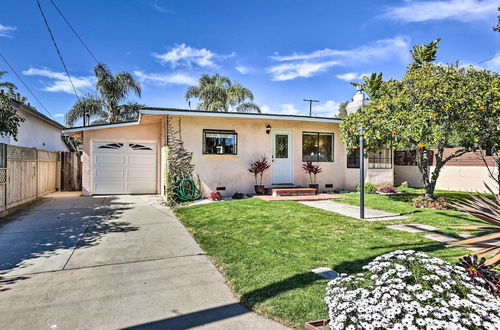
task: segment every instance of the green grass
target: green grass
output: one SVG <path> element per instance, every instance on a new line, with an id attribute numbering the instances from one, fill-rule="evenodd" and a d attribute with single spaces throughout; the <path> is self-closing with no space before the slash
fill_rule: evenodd
<path id="1" fill-rule="evenodd" d="M 451 210 L 416 209 L 412 205 L 412 199 L 424 193 L 422 189 L 404 188 L 405 193 L 393 195 L 365 194 L 365 206 L 370 208 L 377 209 L 408 216 L 408 220 L 398 221 L 401 223 L 415 223 L 432 225 L 438 228 L 439 232 L 451 235 L 459 238 L 458 234 L 472 234 L 477 235 L 486 234 L 492 231 L 476 230 L 465 231 L 462 229 L 452 227 L 457 224 L 482 225 L 487 225 L 487 224 L 473 217 Z M 468 193 L 464 192 L 438 191 L 435 192 L 438 197 L 442 197 L 451 200 L 459 200 L 468 198 Z M 355 205 L 359 205 L 359 194 L 353 193 L 342 194 L 343 199 L 337 199 L 334 201 Z"/>
<path id="2" fill-rule="evenodd" d="M 419 235 L 388 229 L 384 225 L 410 221 L 368 222 L 346 217 L 293 202 L 266 202 L 253 198 L 248 200 L 214 203 L 175 209 L 176 214 L 226 277 L 235 295 L 240 298 L 242 303 L 260 313 L 290 326 L 301 327 L 305 321 L 326 318 L 327 314 L 324 298 L 327 281 L 310 272 L 313 267 L 327 266 L 339 272 L 353 273 L 361 271 L 361 267 L 377 256 L 398 249 L 416 249 L 455 263 L 457 256 L 466 254 L 467 250 L 459 248 L 446 248 Z M 374 195 L 367 198 L 367 204 L 398 213 L 410 213 L 411 220 L 433 225 L 448 233 L 458 232 L 447 228 L 450 224 L 478 224 L 466 216 L 452 211 L 427 211 L 411 213 L 415 211 L 405 196 L 399 195 L 395 197 Z M 344 202 L 355 204 L 357 194 L 347 194 Z"/>

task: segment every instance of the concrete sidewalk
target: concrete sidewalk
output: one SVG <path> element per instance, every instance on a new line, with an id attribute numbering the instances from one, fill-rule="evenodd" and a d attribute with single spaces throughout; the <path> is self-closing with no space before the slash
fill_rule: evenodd
<path id="1" fill-rule="evenodd" d="M 287 329 L 283 326 L 259 316 L 240 305 L 226 285 L 223 277 L 203 254 L 200 248 L 168 209 L 159 205 L 151 196 L 113 196 L 92 198 L 60 193 L 48 196 L 28 208 L 0 221 L 0 273 L 0 323 L 3 329 L 103 329 L 130 328 L 187 329 Z"/>
<path id="2" fill-rule="evenodd" d="M 340 214 L 346 216 L 366 221 L 379 221 L 398 220 L 405 219 L 408 217 L 405 216 L 365 207 L 365 219 L 360 219 L 360 207 L 358 206 L 334 202 L 332 201 L 312 201 L 310 202 L 299 202 L 302 204 L 313 207 L 332 212 Z"/>

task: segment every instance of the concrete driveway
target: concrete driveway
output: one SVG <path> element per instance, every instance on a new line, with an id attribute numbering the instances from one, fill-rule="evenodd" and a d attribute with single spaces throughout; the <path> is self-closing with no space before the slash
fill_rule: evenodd
<path id="1" fill-rule="evenodd" d="M 200 248 L 168 209 L 160 205 L 156 196 L 128 196 L 82 197 L 74 193 L 57 193 L 45 197 L 28 207 L 0 221 L 0 322 L 2 329 L 104 329 L 127 328 L 188 329 L 285 329 L 285 327 L 261 317 L 238 304 L 225 283 L 224 279 L 205 256 Z"/>

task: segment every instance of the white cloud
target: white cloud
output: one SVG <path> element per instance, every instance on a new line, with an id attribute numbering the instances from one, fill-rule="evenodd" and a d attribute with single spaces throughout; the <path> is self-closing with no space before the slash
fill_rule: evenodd
<path id="1" fill-rule="evenodd" d="M 56 72 L 45 68 L 43 69 L 31 68 L 28 70 L 24 70 L 22 73 L 29 76 L 40 76 L 48 78 L 52 81 L 49 84 L 41 90 L 49 92 L 62 92 L 70 94 L 73 94 L 74 92 L 69 80 L 66 74 L 62 72 Z M 79 77 L 71 76 L 71 79 L 75 88 L 79 93 L 88 91 L 92 89 L 94 85 L 95 81 L 95 76 L 81 76 Z"/>
<path id="2" fill-rule="evenodd" d="M 288 104 L 281 104 L 279 109 L 275 110 L 271 109 L 268 105 L 264 105 L 260 106 L 262 113 L 278 114 L 289 115 L 309 115 L 308 107 L 307 103 L 304 103 L 303 109 L 299 109 L 293 104 L 286 103 Z M 329 100 L 324 103 L 313 105 L 312 111 L 314 116 L 327 117 L 334 117 L 338 111 L 339 103 Z"/>
<path id="3" fill-rule="evenodd" d="M 439 20 L 448 19 L 466 22 L 483 20 L 497 15 L 498 0 L 443 0 L 439 1 L 406 1 L 401 6 L 389 7 L 381 17 L 404 22 L 422 22 L 432 20 Z"/>
<path id="4" fill-rule="evenodd" d="M 329 117 L 333 117 L 338 113 L 339 103 L 336 102 L 332 100 L 329 100 L 325 102 L 325 103 L 314 106 L 313 107 L 313 116 Z"/>
<path id="5" fill-rule="evenodd" d="M 11 33 L 17 29 L 16 27 L 11 26 L 7 26 L 0 24 L 0 37 L 11 37 Z"/>
<path id="6" fill-rule="evenodd" d="M 341 80 L 348 82 L 361 79 L 365 76 L 370 76 L 370 73 L 362 73 L 360 74 L 356 72 L 349 72 L 347 73 L 341 74 L 337 74 L 336 77 Z"/>
<path id="7" fill-rule="evenodd" d="M 63 113 L 58 113 L 53 116 L 56 118 L 61 118 L 65 116 L 65 114 Z"/>
<path id="8" fill-rule="evenodd" d="M 163 64 L 169 63 L 172 67 L 183 66 L 192 67 L 194 65 L 201 67 L 216 68 L 217 66 L 216 62 L 235 55 L 234 53 L 227 55 L 219 55 L 205 48 L 200 49 L 191 47 L 183 43 L 171 48 L 168 52 L 161 54 L 153 53 L 152 56 L 159 60 Z"/>
<path id="9" fill-rule="evenodd" d="M 184 73 L 174 73 L 170 74 L 152 73 L 148 74 L 141 71 L 133 71 L 134 75 L 142 82 L 149 81 L 155 83 L 159 85 L 197 85 L 197 79 L 194 77 Z"/>
<path id="10" fill-rule="evenodd" d="M 162 6 L 157 3 L 159 2 L 153 1 L 155 2 L 151 2 L 150 5 L 152 8 L 161 13 L 167 13 L 170 11 L 164 7 L 162 7 Z"/>
<path id="11" fill-rule="evenodd" d="M 358 79 L 359 79 L 359 74 L 355 72 L 349 72 L 347 73 L 341 74 L 337 74 L 336 76 L 337 78 L 348 82 L 351 81 Z"/>
<path id="12" fill-rule="evenodd" d="M 235 69 L 240 73 L 244 75 L 250 73 L 251 69 L 249 67 L 240 65 L 241 66 L 236 66 Z"/>
<path id="13" fill-rule="evenodd" d="M 291 80 L 300 77 L 310 77 L 320 72 L 326 71 L 329 67 L 340 64 L 336 61 L 324 61 L 326 62 L 309 63 L 311 62 L 289 63 L 281 64 L 268 68 L 268 72 L 272 74 L 272 80 L 278 81 L 282 81 Z"/>
<path id="14" fill-rule="evenodd" d="M 300 77 L 310 77 L 318 73 L 323 72 L 333 66 L 351 66 L 376 61 L 387 61 L 397 59 L 405 61 L 409 59 L 409 37 L 398 36 L 394 38 L 379 40 L 372 43 L 348 50 L 325 49 L 314 51 L 310 53 L 295 53 L 283 56 L 277 55 L 270 57 L 275 61 L 279 63 L 267 69 L 273 80 L 281 81 L 294 79 Z"/>

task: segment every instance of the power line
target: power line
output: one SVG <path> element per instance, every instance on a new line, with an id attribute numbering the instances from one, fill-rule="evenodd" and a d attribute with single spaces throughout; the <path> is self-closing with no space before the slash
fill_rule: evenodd
<path id="1" fill-rule="evenodd" d="M 0 56 L 7 65 L 17 77 L 28 91 L 33 97 L 42 107 L 48 114 L 52 119 L 56 121 L 56 120 L 50 112 L 38 98 L 32 91 L 29 87 L 24 81 L 21 77 L 16 71 L 10 64 L 7 60 L 3 55 L 4 54 L 0 53 Z"/>
<path id="2" fill-rule="evenodd" d="M 96 63 L 100 63 L 99 62 L 96 57 L 89 48 L 70 23 L 59 8 L 55 3 L 53 0 L 50 0 L 50 1 L 55 8 L 59 13 L 68 26 L 90 55 L 95 61 Z"/>
<path id="3" fill-rule="evenodd" d="M 499 54 L 496 54 L 496 55 L 481 61 L 473 65 L 474 66 L 487 62 L 494 59 L 495 58 L 500 56 L 500 52 Z"/>
<path id="4" fill-rule="evenodd" d="M 37 2 L 38 7 L 42 16 L 48 31 L 50 35 L 57 53 L 66 73 L 75 95 L 78 101 L 80 101 L 80 99 L 73 83 L 70 75 L 66 65 L 64 61 L 58 46 L 56 42 L 53 34 L 51 30 L 46 17 L 40 4 L 39 0 L 36 0 Z"/>

